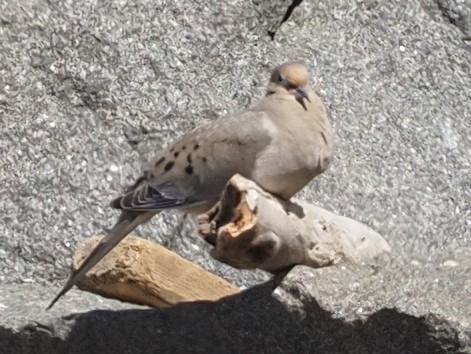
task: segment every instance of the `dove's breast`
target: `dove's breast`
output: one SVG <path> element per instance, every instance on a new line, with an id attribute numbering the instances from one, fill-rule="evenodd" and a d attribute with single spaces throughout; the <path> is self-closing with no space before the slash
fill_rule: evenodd
<path id="1" fill-rule="evenodd" d="M 290 198 L 314 178 L 326 170 L 331 159 L 333 141 L 331 127 L 322 106 L 319 106 L 319 102 L 314 101 L 307 106 L 307 110 L 296 101 L 291 105 L 285 105 L 270 112 L 272 126 L 270 130 L 275 133 L 271 144 L 259 154 L 251 178 L 268 191 L 284 198 Z"/>

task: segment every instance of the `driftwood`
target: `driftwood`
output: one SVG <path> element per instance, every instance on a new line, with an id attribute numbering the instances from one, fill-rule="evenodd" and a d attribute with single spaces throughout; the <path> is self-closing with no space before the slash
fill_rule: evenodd
<path id="1" fill-rule="evenodd" d="M 167 307 L 178 303 L 205 300 L 215 301 L 227 296 L 239 292 L 238 288 L 225 280 L 205 270 L 162 246 L 142 238 L 134 236 L 128 236 L 106 256 L 79 282 L 78 287 L 83 290 L 95 293 L 103 296 L 133 303 L 155 307 Z M 73 269 L 77 269 L 84 259 L 99 242 L 102 236 L 95 236 L 86 240 L 75 252 L 72 265 Z"/>
<path id="2" fill-rule="evenodd" d="M 315 268 L 324 267 L 347 261 L 362 261 L 390 251 L 388 244 L 380 235 L 362 223 L 330 212 L 303 201 L 296 200 L 286 201 L 278 199 L 263 190 L 253 182 L 236 174 L 228 183 L 218 204 L 208 212 L 198 217 L 198 227 L 200 235 L 213 246 L 211 254 L 214 258 L 236 268 L 253 269 L 258 268 L 283 275 L 292 265 L 304 265 Z M 217 300 L 240 291 L 237 287 L 159 245 L 138 237 L 128 236 L 85 276 L 78 285 L 80 289 L 128 302 L 157 307 L 168 306 L 182 302 L 201 300 Z M 93 236 L 78 248 L 73 258 L 73 268 L 77 269 L 79 265 L 101 238 Z"/>
<path id="3" fill-rule="evenodd" d="M 288 268 L 293 265 L 304 265 L 315 268 L 337 264 L 344 261 L 363 261 L 385 252 L 390 252 L 390 247 L 380 235 L 367 226 L 355 220 L 335 214 L 303 201 L 297 200 L 286 201 L 281 200 L 266 192 L 253 182 L 236 174 L 229 182 L 219 203 L 205 214 L 198 216 L 199 234 L 213 246 L 211 254 L 215 259 L 237 268 L 250 269 L 258 268 L 273 272 Z"/>

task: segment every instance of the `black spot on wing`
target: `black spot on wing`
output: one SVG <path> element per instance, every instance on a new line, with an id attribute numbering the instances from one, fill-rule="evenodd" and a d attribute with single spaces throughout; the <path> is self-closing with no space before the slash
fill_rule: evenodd
<path id="1" fill-rule="evenodd" d="M 174 156 L 176 159 L 179 155 L 179 152 L 177 151 L 174 152 Z"/>
<path id="2" fill-rule="evenodd" d="M 157 167 L 165 161 L 165 157 L 161 157 L 154 165 L 154 167 Z"/>
<path id="3" fill-rule="evenodd" d="M 190 165 L 192 162 L 192 156 L 190 152 L 187 156 L 187 161 Z"/>
<path id="4" fill-rule="evenodd" d="M 175 162 L 173 161 L 169 161 L 164 167 L 164 171 L 167 172 L 174 166 Z"/>
<path id="5" fill-rule="evenodd" d="M 200 146 L 199 144 L 195 144 L 193 148 L 196 152 L 197 148 L 198 150 Z"/>
<path id="6" fill-rule="evenodd" d="M 193 173 L 193 166 L 189 165 L 187 165 L 185 169 L 185 172 L 190 175 Z"/>

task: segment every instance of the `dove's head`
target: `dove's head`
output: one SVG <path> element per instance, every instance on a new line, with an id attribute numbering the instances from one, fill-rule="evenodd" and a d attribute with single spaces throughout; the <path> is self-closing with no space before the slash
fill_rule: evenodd
<path id="1" fill-rule="evenodd" d="M 294 61 L 285 63 L 273 70 L 268 87 L 268 92 L 295 96 L 297 100 L 307 99 L 310 103 L 310 99 L 306 90 L 309 78 L 309 73 L 305 64 L 298 61 Z"/>

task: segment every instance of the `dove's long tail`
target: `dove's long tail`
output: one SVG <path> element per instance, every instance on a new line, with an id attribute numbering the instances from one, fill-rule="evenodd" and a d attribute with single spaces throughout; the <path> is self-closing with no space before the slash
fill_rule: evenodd
<path id="1" fill-rule="evenodd" d="M 79 282 L 84 275 L 91 269 L 106 255 L 126 236 L 138 226 L 152 218 L 159 211 L 123 211 L 118 221 L 111 230 L 100 242 L 84 261 L 77 270 L 72 272 L 67 282 L 46 309 L 48 310 L 64 295 L 75 285 Z"/>

